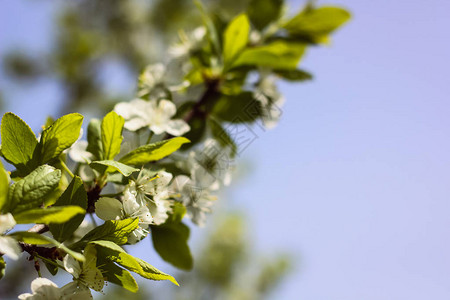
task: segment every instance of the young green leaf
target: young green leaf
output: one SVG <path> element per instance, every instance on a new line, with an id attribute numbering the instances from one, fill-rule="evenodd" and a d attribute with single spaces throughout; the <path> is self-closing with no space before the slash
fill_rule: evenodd
<path id="1" fill-rule="evenodd" d="M 96 159 L 101 160 L 103 157 L 103 148 L 101 134 L 101 121 L 98 119 L 91 119 L 88 126 L 87 133 L 87 137 L 88 145 L 86 150 L 93 154 Z"/>
<path id="2" fill-rule="evenodd" d="M 6 262 L 5 262 L 3 257 L 0 257 L 0 280 L 2 279 L 5 274 L 6 268 Z"/>
<path id="3" fill-rule="evenodd" d="M 263 30 L 266 26 L 275 21 L 279 19 L 283 5 L 283 0 L 251 0 L 248 6 L 247 11 L 249 18 L 254 26 L 259 30 Z"/>
<path id="4" fill-rule="evenodd" d="M 103 160 L 114 160 L 114 158 L 120 151 L 121 144 L 123 139 L 122 133 L 124 124 L 124 118 L 116 113 L 117 112 L 112 111 L 105 116 L 102 121 L 101 126 L 101 135 L 103 154 Z"/>
<path id="5" fill-rule="evenodd" d="M 249 21 L 247 15 L 241 14 L 234 18 L 229 24 L 224 33 L 224 44 L 223 49 L 224 65 L 229 66 L 237 56 L 246 46 L 248 42 L 250 27 Z"/>
<path id="6" fill-rule="evenodd" d="M 308 7 L 295 16 L 283 26 L 291 35 L 316 43 L 326 42 L 329 34 L 330 34 L 349 20 L 351 16 L 349 12 L 342 8 L 329 6 L 331 7 L 321 7 L 316 9 L 314 8 Z"/>
<path id="7" fill-rule="evenodd" d="M 130 217 L 129 219 L 113 221 L 107 221 L 102 225 L 95 228 L 89 232 L 78 242 L 71 246 L 74 250 L 75 249 L 81 248 L 89 242 L 98 240 L 102 240 L 111 241 L 119 245 L 127 244 L 128 236 L 138 227 L 139 219 L 137 218 L 131 219 Z"/>
<path id="8" fill-rule="evenodd" d="M 171 276 L 162 272 L 141 259 L 134 257 L 127 253 L 120 247 L 116 244 L 110 241 L 94 241 L 89 244 L 96 245 L 99 252 L 104 257 L 108 259 L 117 263 L 123 267 L 131 271 L 136 273 L 145 278 L 153 280 L 168 280 L 178 285 L 177 281 Z"/>
<path id="9" fill-rule="evenodd" d="M 295 69 L 304 53 L 306 46 L 304 43 L 282 40 L 277 40 L 266 45 L 246 49 L 241 53 L 233 64 L 233 67 L 244 66 L 258 66 L 276 69 Z"/>
<path id="10" fill-rule="evenodd" d="M 158 160 L 163 158 L 178 150 L 183 144 L 191 142 L 189 140 L 183 137 L 176 137 L 171 139 L 158 142 L 142 146 L 130 152 L 120 159 L 119 161 L 124 164 L 131 165 L 136 165 L 140 166 L 150 162 Z"/>
<path id="11" fill-rule="evenodd" d="M 14 114 L 9 112 L 4 115 L 1 122 L 2 152 L 2 154 L 6 160 L 12 163 L 17 169 L 27 173 L 31 172 L 33 168 L 32 157 L 38 142 L 37 138 L 28 125 L 24 121 Z"/>
<path id="12" fill-rule="evenodd" d="M 84 210 L 87 208 L 87 194 L 82 181 L 78 176 L 75 176 L 67 188 L 64 192 L 55 203 L 53 207 L 63 207 L 71 205 L 75 205 L 79 207 Z M 68 221 L 61 224 L 55 225 L 49 224 L 50 231 L 55 239 L 62 242 L 69 238 L 82 222 L 84 218 L 84 214 L 80 214 L 75 216 Z"/>
<path id="13" fill-rule="evenodd" d="M 83 121 L 83 116 L 77 113 L 73 113 L 64 116 L 58 119 L 50 126 L 43 131 L 40 141 L 41 152 L 39 157 L 41 164 L 46 163 L 57 157 L 66 149 L 76 142 L 79 137 L 82 123 Z"/>
<path id="14" fill-rule="evenodd" d="M 43 204 L 46 197 L 58 186 L 61 176 L 61 171 L 47 165 L 43 165 L 36 169 L 24 178 L 11 185 L 8 195 L 8 201 L 3 210 L 16 214 L 29 209 L 36 208 Z"/>
<path id="15" fill-rule="evenodd" d="M 12 237 L 21 242 L 36 245 L 44 245 L 51 244 L 62 250 L 77 260 L 82 262 L 86 259 L 83 255 L 70 249 L 63 244 L 57 241 L 50 237 L 33 232 L 23 231 L 18 231 L 8 235 Z"/>
<path id="16" fill-rule="evenodd" d="M 3 206 L 6 204 L 9 187 L 9 185 L 10 179 L 8 174 L 4 168 L 4 167 L 0 160 L 0 213 L 1 211 Z"/>
<path id="17" fill-rule="evenodd" d="M 101 173 L 108 173 L 119 172 L 123 175 L 127 177 L 131 175 L 134 171 L 135 172 L 140 170 L 129 166 L 122 163 L 111 160 L 105 160 L 103 161 L 95 161 L 91 163 L 90 164 L 90 165 L 93 169 L 98 171 Z"/>
<path id="18" fill-rule="evenodd" d="M 65 206 L 56 207 L 32 209 L 24 211 L 13 216 L 18 224 L 27 224 L 31 223 L 44 224 L 59 224 L 64 223 L 68 221 L 77 215 L 85 215 L 85 209 L 75 205 L 69 205 Z"/>

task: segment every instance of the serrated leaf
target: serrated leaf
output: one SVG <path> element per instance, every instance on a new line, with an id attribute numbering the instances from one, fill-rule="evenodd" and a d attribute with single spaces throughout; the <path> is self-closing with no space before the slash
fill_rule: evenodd
<path id="1" fill-rule="evenodd" d="M 326 42 L 328 35 L 337 29 L 349 20 L 351 16 L 349 12 L 343 8 L 337 7 L 326 6 L 315 9 L 315 8 L 308 7 L 295 16 L 283 26 L 290 34 L 310 41 L 314 43 Z"/>
<path id="2" fill-rule="evenodd" d="M 279 19 L 284 0 L 251 0 L 248 6 L 247 11 L 249 18 L 251 22 L 258 30 L 262 30 L 269 24 L 278 19 Z"/>
<path id="3" fill-rule="evenodd" d="M 193 259 L 187 242 L 189 238 L 190 232 L 189 227 L 180 222 L 173 222 L 169 221 L 162 225 L 158 226 L 151 226 L 152 237 L 153 245 L 155 249 L 161 257 L 163 259 L 178 268 L 185 270 L 191 270 L 193 266 Z"/>
<path id="4" fill-rule="evenodd" d="M 103 160 L 113 160 L 116 155 L 120 152 L 120 149 L 123 138 L 122 134 L 124 123 L 124 118 L 116 113 L 117 112 L 112 111 L 105 116 L 102 121 L 101 126 L 101 135 L 103 154 Z"/>
<path id="5" fill-rule="evenodd" d="M 82 254 L 74 251 L 70 249 L 66 246 L 50 237 L 33 232 L 23 231 L 17 231 L 8 235 L 19 241 L 30 244 L 37 245 L 46 245 L 51 244 L 62 250 L 77 260 L 82 262 L 86 259 Z"/>
<path id="6" fill-rule="evenodd" d="M 83 116 L 77 113 L 74 113 L 63 116 L 58 119 L 50 126 L 44 130 L 41 136 L 40 143 L 41 152 L 40 161 L 42 163 L 46 163 L 60 155 L 64 150 L 69 148 L 72 144 L 76 142 L 79 137 L 82 123 L 83 121 Z"/>
<path id="7" fill-rule="evenodd" d="M 176 137 L 171 139 L 158 142 L 142 146 L 130 152 L 120 159 L 119 161 L 124 164 L 131 165 L 136 165 L 140 166 L 153 161 L 159 160 L 169 155 L 177 150 L 184 144 L 190 142 L 187 138 L 181 137 Z"/>
<path id="8" fill-rule="evenodd" d="M 34 164 L 32 160 L 35 149 L 38 143 L 38 141 L 35 135 L 30 128 L 21 118 L 10 112 L 4 114 L 2 119 L 1 126 L 2 150 L 2 154 L 6 160 L 10 162 L 19 170 L 28 173 L 32 171 Z"/>
<path id="9" fill-rule="evenodd" d="M 223 38 L 224 42 L 223 50 L 224 64 L 226 66 L 230 65 L 241 51 L 245 48 L 248 42 L 250 27 L 249 21 L 247 15 L 243 14 L 240 14 L 231 21 L 228 26 L 225 30 Z"/>
<path id="10" fill-rule="evenodd" d="M 99 251 L 103 254 L 103 256 L 115 262 L 125 268 L 131 271 L 136 273 L 145 278 L 153 280 L 168 280 L 178 285 L 177 281 L 171 276 L 162 272 L 146 262 L 138 258 L 134 257 L 127 253 L 119 246 L 112 242 L 108 241 L 95 241 L 90 243 L 100 247 Z"/>
<path id="11" fill-rule="evenodd" d="M 55 203 L 53 207 L 62 207 L 71 205 L 75 205 L 79 207 L 84 210 L 88 209 L 87 208 L 87 194 L 82 181 L 78 176 L 75 176 L 67 188 L 64 192 Z M 80 215 L 77 215 L 68 221 L 58 225 L 49 225 L 50 231 L 56 240 L 63 242 L 70 237 L 73 233 L 80 225 L 84 218 L 84 214 Z"/>
<path id="12" fill-rule="evenodd" d="M 8 202 L 4 209 L 6 211 L 15 214 L 29 209 L 36 208 L 43 204 L 46 197 L 58 186 L 61 176 L 61 171 L 47 165 L 43 165 L 36 169 L 24 178 L 11 185 L 8 195 Z"/>
<path id="13" fill-rule="evenodd" d="M 98 119 L 91 119 L 88 126 L 87 133 L 87 137 L 88 145 L 86 149 L 88 152 L 92 153 L 97 160 L 99 160 L 103 159 L 103 147 L 101 133 L 101 121 Z"/>
<path id="14" fill-rule="evenodd" d="M 10 178 L 3 165 L 0 160 L 0 212 L 1 212 L 3 207 L 6 203 L 7 202 L 7 198 L 9 187 Z"/>
<path id="15" fill-rule="evenodd" d="M 14 215 L 14 218 L 18 224 L 27 224 L 31 223 L 44 224 L 59 224 L 64 223 L 68 221 L 77 215 L 84 215 L 86 211 L 82 208 L 78 206 L 70 205 L 72 206 L 65 206 L 44 208 L 34 209 L 28 210 Z"/>
<path id="16" fill-rule="evenodd" d="M 233 64 L 233 67 L 246 66 L 257 66 L 278 69 L 295 69 L 304 53 L 306 48 L 304 43 L 282 40 L 278 40 L 266 45 L 246 49 L 241 53 Z"/>
<path id="17" fill-rule="evenodd" d="M 76 249 L 82 247 L 89 242 L 98 240 L 102 240 L 111 241 L 119 245 L 127 244 L 128 236 L 138 227 L 139 219 L 137 218 L 132 219 L 130 217 L 129 219 L 113 221 L 105 221 L 105 223 L 95 228 L 86 234 L 80 241 L 70 247 Z"/>
<path id="18" fill-rule="evenodd" d="M 103 161 L 95 161 L 91 163 L 90 164 L 90 165 L 93 169 L 98 171 L 101 173 L 108 173 L 119 172 L 123 175 L 127 177 L 131 175 L 134 172 L 139 171 L 139 169 L 134 168 L 119 162 L 111 160 L 105 160 Z"/>

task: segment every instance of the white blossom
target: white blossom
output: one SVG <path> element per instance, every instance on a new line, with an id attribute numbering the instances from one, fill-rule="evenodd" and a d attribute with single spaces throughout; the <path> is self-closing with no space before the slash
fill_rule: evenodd
<path id="1" fill-rule="evenodd" d="M 66 271 L 71 274 L 77 283 L 78 286 L 82 288 L 91 288 L 97 291 L 101 291 L 104 285 L 104 279 L 102 274 L 100 270 L 96 267 L 97 261 L 97 256 L 96 250 L 94 245 L 88 245 L 84 251 L 85 261 L 81 263 L 68 254 L 64 257 L 63 261 L 63 265 Z"/>
<path id="2" fill-rule="evenodd" d="M 31 285 L 31 289 L 32 293 L 25 293 L 18 296 L 19 300 L 78 300 L 93 299 L 89 288 L 82 286 L 78 286 L 76 282 L 72 282 L 60 288 L 56 284 L 50 280 L 45 278 L 37 278 L 32 281 Z"/>
<path id="3" fill-rule="evenodd" d="M 274 128 L 278 123 L 282 113 L 281 107 L 284 105 L 285 99 L 278 91 L 276 86 L 274 77 L 268 76 L 263 75 L 261 79 L 258 83 L 256 88 L 254 92 L 254 97 L 261 103 L 262 107 L 262 120 L 265 127 L 269 129 Z"/>
<path id="4" fill-rule="evenodd" d="M 139 220 L 139 227 L 132 232 L 128 237 L 128 241 L 130 244 L 134 244 L 147 236 L 149 225 L 153 223 L 153 219 L 146 204 L 141 204 L 137 202 L 135 196 L 130 192 L 129 188 L 124 190 L 124 195 L 122 198 L 122 202 L 114 198 L 103 197 L 98 200 L 95 205 L 96 209 L 96 213 L 98 217 L 104 220 L 118 220 L 137 217 Z"/>
<path id="5" fill-rule="evenodd" d="M 182 58 L 186 57 L 193 51 L 194 51 L 200 47 L 206 35 L 206 31 L 205 27 L 198 27 L 188 34 L 184 31 L 180 31 L 179 34 L 180 41 L 169 48 L 169 53 L 172 57 L 177 58 Z"/>
<path id="6" fill-rule="evenodd" d="M 188 217 L 196 224 L 200 226 L 204 226 L 206 219 L 206 214 L 211 212 L 211 206 L 213 205 L 213 201 L 217 200 L 216 196 L 211 195 L 209 189 L 198 186 L 196 182 L 187 176 L 183 175 L 178 175 L 180 176 L 176 176 L 172 184 L 172 187 L 175 192 L 179 193 L 181 202 L 186 206 L 187 212 Z"/>
<path id="7" fill-rule="evenodd" d="M 174 136 L 180 136 L 189 131 L 190 129 L 189 125 L 184 120 L 178 119 L 172 120 L 172 118 L 176 112 L 176 107 L 174 103 L 168 100 L 154 100 L 146 101 L 142 99 L 135 99 L 129 102 L 122 102 L 117 104 L 113 110 L 125 118 L 125 128 L 131 131 L 135 131 L 142 128 L 147 127 L 156 134 L 161 134 L 165 132 Z"/>
<path id="8" fill-rule="evenodd" d="M 171 211 L 172 203 L 168 200 L 169 196 L 169 184 L 173 177 L 170 173 L 162 171 L 154 175 L 147 170 L 143 169 L 139 174 L 137 180 L 130 183 L 129 187 L 130 194 L 135 196 L 137 201 L 142 204 L 146 203 L 153 218 L 153 223 L 157 225 L 164 223 L 168 217 L 168 215 Z"/>
<path id="9" fill-rule="evenodd" d="M 8 231 L 12 229 L 16 224 L 16 223 L 13 217 L 10 213 L 6 213 L 8 214 L 0 215 L 0 253 L 2 253 L 14 260 L 18 259 L 21 252 L 22 252 L 21 248 L 18 243 L 14 238 L 7 236 L 2 235 Z"/>

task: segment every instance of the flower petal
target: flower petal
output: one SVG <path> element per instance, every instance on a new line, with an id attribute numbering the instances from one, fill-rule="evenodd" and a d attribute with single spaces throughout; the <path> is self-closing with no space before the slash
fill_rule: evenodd
<path id="1" fill-rule="evenodd" d="M 3 233 L 13 228 L 16 224 L 16 223 L 11 213 L 6 213 L 8 214 L 0 215 L 0 233 Z"/>
<path id="2" fill-rule="evenodd" d="M 0 236 L 0 252 L 5 254 L 7 256 L 14 260 L 17 260 L 22 250 L 17 241 L 14 239 L 10 237 L 6 236 Z"/>
<path id="3" fill-rule="evenodd" d="M 184 120 L 178 119 L 174 120 L 171 120 L 167 125 L 166 132 L 174 136 L 180 136 L 186 133 L 190 130 L 190 127 Z"/>

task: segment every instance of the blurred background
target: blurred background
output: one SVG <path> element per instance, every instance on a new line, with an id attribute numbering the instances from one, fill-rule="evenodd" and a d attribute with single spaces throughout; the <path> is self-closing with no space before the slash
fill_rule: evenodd
<path id="1" fill-rule="evenodd" d="M 353 12 L 353 20 L 334 35 L 330 46 L 310 49 L 300 66 L 314 74 L 314 80 L 301 85 L 282 84 L 281 89 L 287 99 L 280 125 L 271 131 L 254 128 L 256 139 L 240 153 L 236 163 L 237 175 L 230 188 L 224 190 L 206 229 L 192 227 L 191 245 L 197 259 L 194 272 L 178 273 L 156 255 L 145 242 L 127 250 L 180 279 L 181 287 L 175 288 L 165 282 L 148 282 L 141 295 L 142 299 L 237 299 L 450 299 L 450 244 L 447 240 L 449 224 L 450 160 L 449 75 L 450 41 L 448 37 L 450 2 L 444 0 L 378 1 L 334 0 L 318 1 L 319 5 L 341 5 Z M 3 112 L 12 111 L 23 118 L 35 131 L 45 122 L 46 114 L 56 116 L 73 111 L 82 112 L 88 118 L 102 114 L 116 102 L 133 99 L 137 74 L 146 64 L 166 60 L 167 46 L 177 39 L 177 30 L 195 28 L 200 20 L 190 0 L 131 1 L 105 0 L 54 1 L 4 0 L 0 2 L 0 95 Z M 205 0 L 209 8 L 231 16 L 245 9 L 246 1 Z M 6 298 L 6 286 L 15 295 L 28 290 L 30 279 L 17 284 L 12 273 L 0 282 L 1 299 Z M 304 1 L 288 1 L 289 9 L 296 13 Z M 34 272 L 31 263 L 19 270 L 19 277 L 28 269 Z M 117 299 L 126 297 L 117 291 Z"/>

